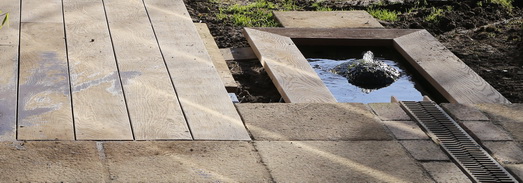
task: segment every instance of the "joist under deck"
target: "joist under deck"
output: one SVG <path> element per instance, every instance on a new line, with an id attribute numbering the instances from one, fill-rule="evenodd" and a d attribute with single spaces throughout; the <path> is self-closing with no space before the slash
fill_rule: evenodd
<path id="1" fill-rule="evenodd" d="M 246 140 L 250 138 L 230 98 L 188 13 L 182 0 L 45 0 L 3 0 L 0 4 L 0 10 L 10 12 L 11 25 L 0 30 L 0 131 L 0 141 L 29 140 Z"/>

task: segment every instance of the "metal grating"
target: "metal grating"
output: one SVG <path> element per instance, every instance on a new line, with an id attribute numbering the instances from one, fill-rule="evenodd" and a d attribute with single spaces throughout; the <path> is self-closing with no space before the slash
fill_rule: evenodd
<path id="1" fill-rule="evenodd" d="M 496 161 L 468 134 L 446 113 L 435 103 L 431 101 L 416 102 L 404 101 L 400 102 L 402 108 L 424 128 L 433 141 L 441 145 L 446 152 L 451 156 L 468 175 L 473 180 L 476 182 L 519 182 L 511 175 Z"/>

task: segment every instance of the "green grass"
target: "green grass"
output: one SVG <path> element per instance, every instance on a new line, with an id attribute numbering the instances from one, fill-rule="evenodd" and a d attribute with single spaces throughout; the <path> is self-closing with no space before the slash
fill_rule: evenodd
<path id="1" fill-rule="evenodd" d="M 4 25 L 8 25 L 9 23 L 9 13 L 2 13 L 2 11 L 0 11 L 0 17 L 4 16 L 2 17 L 4 17 L 0 24 L 0 30 Z"/>
<path id="2" fill-rule="evenodd" d="M 395 21 L 399 20 L 398 16 L 400 13 L 396 11 L 392 10 L 383 9 L 379 8 L 374 8 L 372 7 L 367 9 L 368 13 L 372 15 L 375 18 L 385 21 Z"/>
<path id="3" fill-rule="evenodd" d="M 315 8 L 316 11 L 334 11 L 329 7 L 322 6 L 321 2 L 319 1 L 317 2 L 312 3 L 311 7 Z"/>
<path id="4" fill-rule="evenodd" d="M 438 22 L 440 17 L 442 16 L 444 11 L 446 10 L 443 9 L 435 8 L 433 7 L 431 11 L 431 15 L 430 13 L 429 15 L 425 17 L 425 21 L 434 22 Z"/>
<path id="5" fill-rule="evenodd" d="M 515 0 L 487 0 L 487 2 L 495 4 L 498 4 L 510 10 L 512 10 L 513 6 L 512 7 L 512 2 Z"/>
<path id="6" fill-rule="evenodd" d="M 276 10 L 283 11 L 287 11 L 300 10 L 301 8 L 297 6 L 295 0 L 279 0 L 275 2 L 271 2 L 266 0 L 256 0 L 256 1 L 249 3 L 245 5 L 236 4 L 229 6 L 219 7 L 219 13 L 215 16 L 221 20 L 228 20 L 232 22 L 237 26 L 250 27 L 275 27 L 279 25 L 274 19 L 272 11 Z"/>

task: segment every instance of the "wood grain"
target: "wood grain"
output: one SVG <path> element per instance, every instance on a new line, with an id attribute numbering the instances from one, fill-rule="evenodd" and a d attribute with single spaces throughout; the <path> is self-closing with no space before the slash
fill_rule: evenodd
<path id="1" fill-rule="evenodd" d="M 223 48 L 219 50 L 226 61 L 235 61 L 250 60 L 254 60 L 258 59 L 254 53 L 251 47 L 246 47 L 242 48 Z"/>
<path id="2" fill-rule="evenodd" d="M 51 23 L 63 23 L 62 6 L 62 0 L 22 0 L 22 7 L 23 9 L 21 18 L 21 22 L 30 22 Z"/>
<path id="3" fill-rule="evenodd" d="M 5 25 L 1 30 L 0 28 L 0 45 L 18 45 L 19 41 L 19 37 L 20 17 L 20 0 L 2 0 L 2 3 L 0 3 L 0 11 L 2 11 L 2 13 L 9 13 L 9 24 Z"/>
<path id="4" fill-rule="evenodd" d="M 233 93 L 237 91 L 238 86 L 231 73 L 229 69 L 225 60 L 221 54 L 217 45 L 206 24 L 204 23 L 195 23 L 195 25 L 201 38 L 202 39 L 207 50 L 216 69 L 221 78 L 221 79 L 227 90 L 229 92 Z"/>
<path id="5" fill-rule="evenodd" d="M 182 106 L 193 135 L 194 139 L 203 140 L 251 140 L 240 117 L 227 93 L 198 33 L 188 13 L 182 0 L 144 0 L 158 39 L 159 44 L 168 66 Z"/>
<path id="6" fill-rule="evenodd" d="M 310 28 L 314 27 L 319 28 L 384 28 L 378 21 L 365 11 L 359 10 L 353 11 L 277 11 L 273 12 L 275 17 L 280 23 L 283 27 L 288 28 Z"/>
<path id="7" fill-rule="evenodd" d="M 19 95 L 18 104 L 18 140 L 74 140 L 69 81 L 64 35 L 64 28 L 62 23 L 26 23 L 22 22 L 21 29 Z M 22 12 L 28 12 L 33 10 L 23 7 Z M 61 12 L 61 8 L 53 10 Z"/>
<path id="8" fill-rule="evenodd" d="M 84 140 L 133 140 L 133 136 L 128 116 L 118 72 L 109 34 L 103 5 L 101 0 L 85 0 L 81 1 L 75 0 L 64 0 L 64 11 L 66 32 L 67 36 L 68 56 L 70 67 L 73 107 L 76 133 L 79 139 Z"/>
<path id="9" fill-rule="evenodd" d="M 135 138 L 139 140 L 168 139 L 191 139 L 191 135 L 180 106 L 166 67 L 156 41 L 155 36 L 145 10 L 144 5 L 141 0 L 111 0 L 105 2 L 106 11 L 114 46 L 124 90 L 127 102 Z"/>
<path id="10" fill-rule="evenodd" d="M 511 103 L 482 78 L 464 63 L 428 32 L 424 30 L 423 30 L 394 39 L 394 46 L 409 62 L 419 72 L 448 100 L 453 103 L 467 103 L 471 104 L 482 103 Z"/>
<path id="11" fill-rule="evenodd" d="M 0 46 L 0 67 L 0 141 L 12 141 L 16 140 L 16 117 L 17 93 L 18 64 L 18 46 Z"/>
<path id="12" fill-rule="evenodd" d="M 258 57 L 271 78 L 276 87 L 286 102 L 291 103 L 303 103 L 326 102 L 336 102 L 336 100 L 316 73 L 308 63 L 306 59 L 290 38 L 283 36 L 255 29 L 245 28 L 245 34 L 249 43 Z"/>
<path id="13" fill-rule="evenodd" d="M 420 29 L 365 29 L 343 28 L 338 28 L 334 29 L 328 28 L 251 28 L 258 30 L 271 33 L 276 34 L 294 39 L 329 39 L 362 40 L 372 41 L 381 40 L 391 40 L 398 37 L 415 32 L 420 31 Z"/>

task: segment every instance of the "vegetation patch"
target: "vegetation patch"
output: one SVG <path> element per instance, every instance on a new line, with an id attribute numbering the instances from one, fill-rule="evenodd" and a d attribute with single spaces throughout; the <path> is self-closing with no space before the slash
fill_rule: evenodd
<path id="1" fill-rule="evenodd" d="M 398 15 L 401 13 L 394 10 L 390 10 L 378 8 L 370 8 L 366 10 L 368 11 L 367 12 L 373 16 L 375 18 L 385 21 L 395 21 L 399 20 Z"/>
<path id="2" fill-rule="evenodd" d="M 273 11 L 278 10 L 289 11 L 296 10 L 300 9 L 293 0 L 280 0 L 275 2 L 271 2 L 266 0 L 257 0 L 246 5 L 236 4 L 227 7 L 219 6 L 219 13 L 215 16 L 219 19 L 222 20 L 226 19 L 232 21 L 235 25 L 239 26 L 248 27 L 275 27 L 279 25 L 274 19 Z"/>

